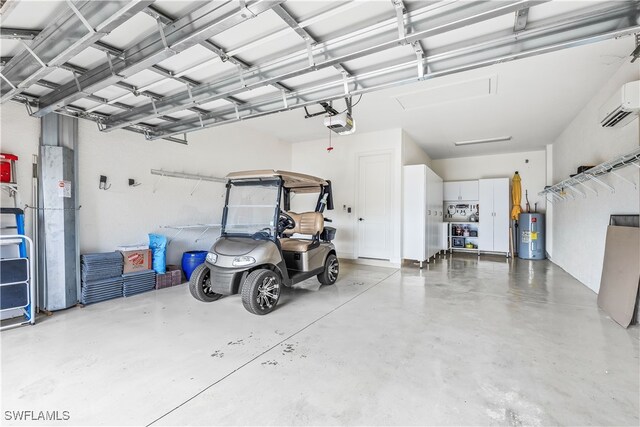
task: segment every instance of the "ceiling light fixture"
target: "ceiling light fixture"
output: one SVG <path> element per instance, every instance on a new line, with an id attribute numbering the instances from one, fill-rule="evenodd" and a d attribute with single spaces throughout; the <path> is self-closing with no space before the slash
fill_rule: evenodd
<path id="1" fill-rule="evenodd" d="M 500 137 L 484 139 L 483 139 L 460 141 L 454 143 L 455 146 L 469 145 L 474 144 L 489 143 L 493 142 L 510 141 L 512 138 L 512 136 L 503 136 L 505 137 Z"/>

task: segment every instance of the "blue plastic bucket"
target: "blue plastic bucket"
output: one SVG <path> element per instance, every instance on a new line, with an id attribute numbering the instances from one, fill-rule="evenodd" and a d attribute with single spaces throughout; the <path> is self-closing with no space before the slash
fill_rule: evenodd
<path id="1" fill-rule="evenodd" d="M 208 252 L 206 251 L 188 251 L 183 253 L 182 262 L 182 268 L 185 274 L 187 280 L 190 280 L 191 275 L 197 266 L 204 263 Z"/>

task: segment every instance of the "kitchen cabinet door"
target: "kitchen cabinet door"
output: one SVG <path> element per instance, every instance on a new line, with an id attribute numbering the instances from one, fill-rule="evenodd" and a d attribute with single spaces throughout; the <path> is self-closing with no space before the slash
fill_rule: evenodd
<path id="1" fill-rule="evenodd" d="M 444 192 L 443 197 L 444 195 L 444 200 L 449 201 L 458 201 L 460 196 L 460 187 L 458 182 L 444 182 L 443 190 Z"/>
<path id="2" fill-rule="evenodd" d="M 459 181 L 460 189 L 460 194 L 461 200 L 468 201 L 474 201 L 479 199 L 479 192 L 478 181 Z"/>

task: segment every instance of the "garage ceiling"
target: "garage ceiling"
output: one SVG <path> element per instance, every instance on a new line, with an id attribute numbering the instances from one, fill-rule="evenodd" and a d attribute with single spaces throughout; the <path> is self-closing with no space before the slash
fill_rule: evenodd
<path id="1" fill-rule="evenodd" d="M 314 2 L 302 1 L 180 1 L 146 0 L 41 2 L 8 0 L 2 5 L 2 66 L 1 100 L 23 102 L 34 117 L 53 113 L 66 114 L 93 120 L 103 132 L 125 129 L 143 134 L 148 139 L 169 139 L 184 143 L 185 133 L 304 107 L 313 108 L 320 102 L 364 95 L 356 119 L 372 129 L 385 124 L 375 113 L 382 111 L 421 142 L 430 120 L 422 120 L 418 108 L 401 116 L 396 96 L 457 82 L 452 76 L 463 71 L 466 82 L 473 76 L 497 80 L 498 87 L 522 84 L 532 71 L 505 62 L 525 58 L 522 62 L 544 67 L 544 72 L 586 65 L 570 50 L 544 57 L 536 55 L 631 35 L 640 30 L 640 1 L 586 2 L 501 1 L 497 2 L 423 1 Z M 491 125 L 478 122 L 474 136 L 457 135 L 455 120 L 451 130 L 432 135 L 434 147 L 445 139 L 476 139 L 493 132 Z M 522 108 L 545 109 L 534 83 L 514 96 Z M 293 130 L 304 120 L 300 111 L 271 117 L 273 126 L 290 123 Z M 634 44 L 627 42 L 624 50 L 616 43 L 614 55 L 627 55 Z M 453 154 L 442 148 L 428 149 L 435 158 Z M 586 73 L 590 77 L 582 79 L 585 84 L 598 81 L 598 73 Z M 458 101 L 471 106 L 483 96 Z M 300 133 L 282 134 L 283 139 L 299 138 Z M 495 122 L 501 119 L 480 114 L 484 121 Z M 265 126 L 266 118 L 250 126 Z M 544 135 L 528 135 L 529 139 L 543 139 Z M 552 120 L 547 126 L 554 130 L 558 123 Z M 500 90 L 485 97 L 500 97 Z M 441 106 L 424 106 L 425 112 Z"/>

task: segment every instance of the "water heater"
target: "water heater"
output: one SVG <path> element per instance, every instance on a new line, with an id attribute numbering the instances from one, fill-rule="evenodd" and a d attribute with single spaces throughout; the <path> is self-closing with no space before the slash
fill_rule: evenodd
<path id="1" fill-rule="evenodd" d="M 522 213 L 519 215 L 518 228 L 519 232 L 518 245 L 518 257 L 522 259 L 545 259 L 545 221 L 544 214 L 534 213 Z"/>

